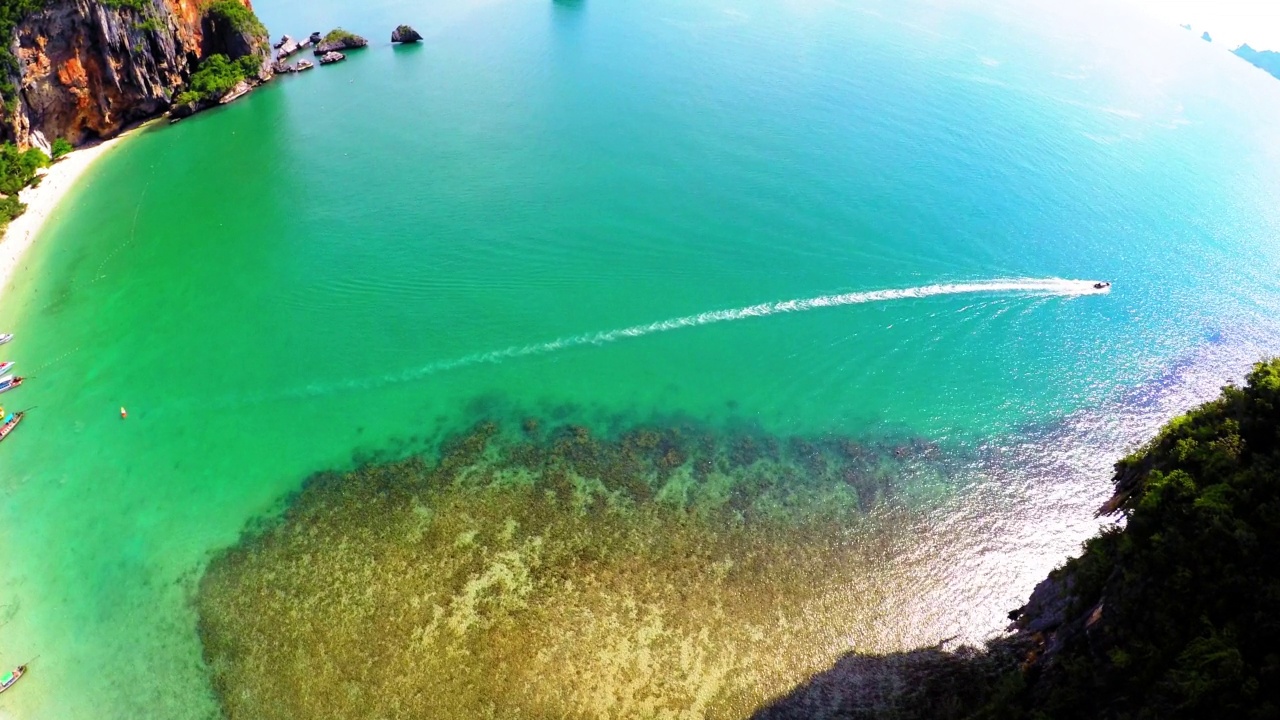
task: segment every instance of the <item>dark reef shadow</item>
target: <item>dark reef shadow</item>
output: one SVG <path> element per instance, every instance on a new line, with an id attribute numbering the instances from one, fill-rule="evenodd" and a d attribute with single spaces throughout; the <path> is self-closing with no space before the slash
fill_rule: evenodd
<path id="1" fill-rule="evenodd" d="M 750 716 L 751 720 L 863 720 L 890 718 L 897 720 L 957 720 L 968 716 L 985 701 L 992 681 L 1003 668 L 987 653 L 967 647 L 949 651 L 936 647 L 882 655 L 848 654 L 837 660 L 831 668 L 816 674 L 784 695 L 759 708 Z"/>

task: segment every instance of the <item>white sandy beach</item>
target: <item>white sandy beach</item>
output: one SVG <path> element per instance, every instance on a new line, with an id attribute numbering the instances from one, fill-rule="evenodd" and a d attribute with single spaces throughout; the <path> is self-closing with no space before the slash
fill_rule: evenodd
<path id="1" fill-rule="evenodd" d="M 12 277 L 22 266 L 24 255 L 34 243 L 44 222 L 49 218 L 68 191 L 97 158 L 115 146 L 135 130 L 131 130 L 109 140 L 75 150 L 43 171 L 42 179 L 37 187 L 30 187 L 21 191 L 20 198 L 27 206 L 25 213 L 10 223 L 0 242 L 0 299 L 2 299 Z"/>

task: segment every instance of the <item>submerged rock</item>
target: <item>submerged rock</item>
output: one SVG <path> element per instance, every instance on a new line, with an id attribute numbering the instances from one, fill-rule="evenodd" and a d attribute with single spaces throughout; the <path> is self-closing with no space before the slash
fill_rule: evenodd
<path id="1" fill-rule="evenodd" d="M 212 560 L 200 585 L 197 606 L 205 657 L 227 717 L 279 720 L 307 717 L 362 717 L 372 701 L 412 718 L 503 717 L 649 718 L 678 716 L 687 708 L 704 708 L 696 717 L 737 719 L 828 665 L 852 642 L 865 649 L 885 647 L 875 600 L 886 550 L 914 537 L 913 515 L 896 498 L 891 479 L 921 476 L 920 457 L 904 461 L 891 451 L 902 443 L 729 434 L 693 425 L 641 426 L 603 423 L 615 431 L 603 436 L 584 425 L 544 422 L 515 411 L 509 428 L 485 421 L 466 434 L 448 437 L 421 456 L 311 477 L 280 518 Z M 374 694 L 327 692 L 351 678 Z M 831 623 L 841 623 L 840 643 L 831 642 Z M 325 662 L 301 664 L 296 657 L 323 657 Z"/>
<path id="2" fill-rule="evenodd" d="M 366 47 L 369 43 L 365 38 L 338 28 L 331 31 L 317 44 L 314 53 L 321 56 L 327 53 L 343 50 Z"/>
<path id="3" fill-rule="evenodd" d="M 330 51 L 320 57 L 320 65 L 326 65 L 342 61 L 347 58 L 344 54 L 334 51 Z"/>
<path id="4" fill-rule="evenodd" d="M 422 37 L 418 32 L 408 25 L 399 25 L 393 32 L 391 36 L 391 42 L 396 43 L 416 43 L 421 41 Z"/>

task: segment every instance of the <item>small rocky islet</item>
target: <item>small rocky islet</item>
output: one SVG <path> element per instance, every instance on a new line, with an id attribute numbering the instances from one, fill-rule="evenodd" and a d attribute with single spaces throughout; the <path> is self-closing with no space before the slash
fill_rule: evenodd
<path id="1" fill-rule="evenodd" d="M 423 38 L 415 29 L 407 25 L 399 25 L 392 33 L 390 42 L 394 43 L 411 44 L 421 42 Z"/>

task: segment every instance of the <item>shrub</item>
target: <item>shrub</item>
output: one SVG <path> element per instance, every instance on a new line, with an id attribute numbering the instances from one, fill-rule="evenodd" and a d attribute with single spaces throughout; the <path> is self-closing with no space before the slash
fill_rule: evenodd
<path id="1" fill-rule="evenodd" d="M 51 147 L 52 159 L 57 160 L 74 150 L 74 147 L 67 139 L 59 137 L 54 140 Z"/>
<path id="2" fill-rule="evenodd" d="M 16 196 L 19 191 L 31 184 L 38 169 L 49 166 L 50 158 L 38 149 L 32 148 L 21 152 L 13 143 L 5 143 L 0 146 L 0 193 L 9 196 Z"/>
<path id="3" fill-rule="evenodd" d="M 6 41 L 0 45 L 0 95 L 6 108 L 12 109 L 16 103 L 16 88 L 11 81 L 11 77 L 17 75 L 20 68 L 17 59 L 12 53 L 11 41 L 15 26 L 27 16 L 43 7 L 46 0 L 0 0 L 0 37 Z"/>
<path id="4" fill-rule="evenodd" d="M 19 200 L 17 196 L 0 197 L 0 233 L 7 227 L 9 222 L 22 214 L 26 209 L 26 205 Z"/>
<path id="5" fill-rule="evenodd" d="M 213 54 L 202 60 L 197 71 L 192 76 L 187 88 L 175 98 L 177 103 L 182 104 L 217 98 L 227 93 L 241 81 L 256 74 L 259 69 L 260 60 L 257 56 L 248 55 L 233 61 L 221 54 Z"/>
<path id="6" fill-rule="evenodd" d="M 355 34 L 340 28 L 335 28 L 325 35 L 322 42 L 337 42 L 352 39 L 357 39 L 360 37 Z"/>

